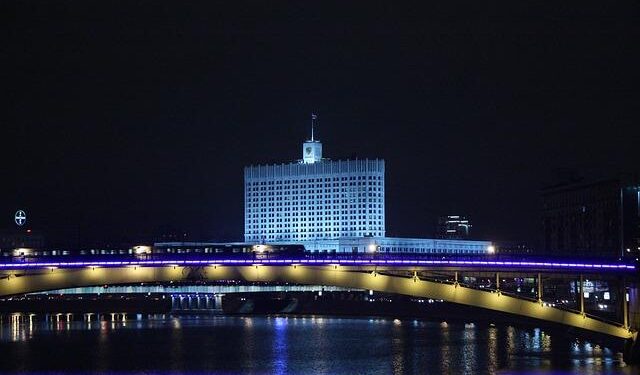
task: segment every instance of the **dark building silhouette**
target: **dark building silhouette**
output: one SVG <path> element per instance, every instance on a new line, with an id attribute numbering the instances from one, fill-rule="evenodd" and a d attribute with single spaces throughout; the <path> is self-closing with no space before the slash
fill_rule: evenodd
<path id="1" fill-rule="evenodd" d="M 535 248 L 528 243 L 520 241 L 496 241 L 495 243 L 496 253 L 502 255 L 523 255 L 521 256 L 531 255 L 535 254 Z"/>
<path id="2" fill-rule="evenodd" d="M 466 216 L 454 215 L 448 215 L 439 217 L 438 222 L 437 237 L 443 239 L 468 239 L 470 234 L 470 229 L 472 226 L 469 220 Z"/>
<path id="3" fill-rule="evenodd" d="M 16 230 L 8 232 L 4 232 L 0 233 L 0 251 L 7 251 L 20 248 L 39 249 L 43 248 L 45 243 L 43 234 L 35 233 L 30 229 L 25 230 Z"/>
<path id="4" fill-rule="evenodd" d="M 608 257 L 637 257 L 640 253 L 640 184 L 637 179 L 612 179 L 589 183 L 569 183 L 546 188 L 541 192 L 542 202 L 542 250 L 547 254 L 569 256 Z"/>

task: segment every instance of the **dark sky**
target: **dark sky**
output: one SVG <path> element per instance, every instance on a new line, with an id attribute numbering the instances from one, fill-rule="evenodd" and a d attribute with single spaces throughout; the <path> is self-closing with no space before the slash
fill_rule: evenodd
<path id="1" fill-rule="evenodd" d="M 312 111 L 318 111 L 325 156 L 335 159 L 354 157 L 380 157 L 387 161 L 386 198 L 388 236 L 431 236 L 436 215 L 458 213 L 471 215 L 476 238 L 535 241 L 538 233 L 538 189 L 574 174 L 596 179 L 640 170 L 640 7 L 639 3 L 547 5 L 548 1 L 490 5 L 480 2 L 442 2 L 438 5 L 361 2 L 217 2 L 59 1 L 34 2 L 17 0 L 0 2 L 2 104 L 0 134 L 2 169 L 0 188 L 0 229 L 12 230 L 15 209 L 26 209 L 31 229 L 45 233 L 51 245 L 87 245 L 143 240 L 168 231 L 187 231 L 192 239 L 241 240 L 243 231 L 242 169 L 245 165 L 298 159 Z"/>

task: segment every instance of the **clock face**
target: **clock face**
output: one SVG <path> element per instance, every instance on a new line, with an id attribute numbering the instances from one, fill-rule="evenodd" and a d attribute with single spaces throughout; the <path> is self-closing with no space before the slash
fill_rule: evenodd
<path id="1" fill-rule="evenodd" d="M 306 153 L 309 154 L 311 154 L 312 150 L 312 149 L 311 147 L 307 147 L 306 149 Z"/>

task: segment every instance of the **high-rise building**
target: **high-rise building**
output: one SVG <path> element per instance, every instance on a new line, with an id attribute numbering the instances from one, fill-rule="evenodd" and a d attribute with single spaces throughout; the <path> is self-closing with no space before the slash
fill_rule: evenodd
<path id="1" fill-rule="evenodd" d="M 640 185 L 636 179 L 612 179 L 590 183 L 576 183 L 559 185 L 547 188 L 542 191 L 542 248 L 545 253 L 557 255 L 577 255 L 595 257 L 637 257 L 640 253 Z"/>
<path id="2" fill-rule="evenodd" d="M 322 144 L 313 137 L 313 123 L 311 139 L 304 142 L 302 159 L 295 163 L 246 167 L 244 172 L 245 204 L 245 241 L 271 242 L 280 241 L 302 241 L 334 239 L 345 237 L 385 237 L 384 186 L 385 165 L 383 160 L 355 160 L 333 161 L 322 158 Z M 315 123 L 316 118 L 314 114 L 311 122 Z"/>
<path id="3" fill-rule="evenodd" d="M 319 162 L 245 167 L 245 241 L 278 241 L 332 239 L 343 237 L 385 236 L 384 205 L 384 160 L 360 160 L 330 161 L 326 160 Z"/>
<path id="4" fill-rule="evenodd" d="M 485 253 L 491 243 L 486 241 L 446 240 L 397 238 L 386 237 L 385 214 L 385 160 L 330 160 L 322 156 L 322 144 L 314 135 L 317 116 L 312 114 L 311 137 L 302 144 L 302 158 L 296 162 L 284 164 L 249 166 L 244 169 L 244 221 L 245 225 L 244 238 L 245 242 L 288 243 L 302 243 L 307 250 L 315 252 L 336 252 L 441 253 Z"/>
<path id="5" fill-rule="evenodd" d="M 438 220 L 438 238 L 449 239 L 468 239 L 470 235 L 470 230 L 472 226 L 469 220 L 466 216 L 456 215 L 449 215 L 445 216 L 441 216 Z"/>

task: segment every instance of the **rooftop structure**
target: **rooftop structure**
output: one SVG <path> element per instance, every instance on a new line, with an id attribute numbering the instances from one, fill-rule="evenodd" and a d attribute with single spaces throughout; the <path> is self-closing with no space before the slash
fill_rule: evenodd
<path id="1" fill-rule="evenodd" d="M 472 226 L 469 220 L 466 216 L 456 215 L 447 215 L 439 218 L 438 223 L 438 237 L 444 239 L 465 239 L 469 238 L 470 234 L 470 230 Z"/>

